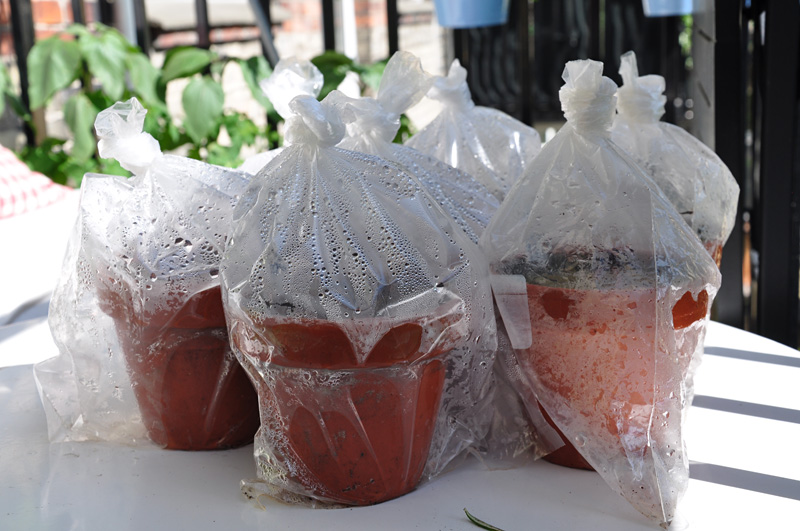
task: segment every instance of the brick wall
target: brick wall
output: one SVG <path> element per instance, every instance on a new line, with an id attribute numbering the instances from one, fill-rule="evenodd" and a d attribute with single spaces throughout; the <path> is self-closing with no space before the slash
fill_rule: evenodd
<path id="1" fill-rule="evenodd" d="M 74 21 L 70 0 L 30 0 L 36 39 L 46 38 L 63 30 Z M 14 54 L 13 37 L 10 22 L 10 2 L 16 2 L 21 0 L 0 0 L 0 56 L 9 56 Z M 96 19 L 97 4 L 95 0 L 85 0 L 85 21 L 90 22 Z"/>

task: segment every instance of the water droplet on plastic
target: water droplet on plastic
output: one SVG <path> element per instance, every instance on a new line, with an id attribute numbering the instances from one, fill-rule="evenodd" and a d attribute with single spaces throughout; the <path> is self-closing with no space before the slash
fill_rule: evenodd
<path id="1" fill-rule="evenodd" d="M 579 434 L 574 437 L 574 442 L 576 447 L 580 448 L 585 446 L 587 438 L 584 434 Z"/>

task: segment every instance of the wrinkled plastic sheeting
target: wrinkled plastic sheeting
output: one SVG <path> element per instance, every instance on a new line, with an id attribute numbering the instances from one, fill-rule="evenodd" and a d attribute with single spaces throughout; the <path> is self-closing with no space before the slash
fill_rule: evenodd
<path id="1" fill-rule="evenodd" d="M 624 84 L 618 90 L 617 113 L 611 131 L 611 139 L 628 153 L 655 182 L 699 238 L 719 267 L 723 247 L 734 227 L 738 203 L 739 187 L 729 169 L 714 151 L 683 129 L 659 120 L 664 113 L 665 81 L 662 76 L 654 75 L 639 76 L 635 53 L 628 52 L 621 57 L 620 73 Z M 688 404 L 693 396 L 693 376 L 702 359 L 704 336 L 693 358 L 687 383 Z"/>
<path id="2" fill-rule="evenodd" d="M 338 146 L 342 148 L 378 156 L 397 163 L 417 179 L 475 244 L 499 205 L 498 200 L 474 177 L 415 149 L 392 142 L 400 126 L 400 115 L 424 97 L 432 82 L 431 76 L 422 69 L 419 58 L 408 52 L 398 52 L 388 61 L 376 98 L 349 98 L 335 90 L 325 98 L 331 105 L 337 106 L 348 132 Z"/>
<path id="3" fill-rule="evenodd" d="M 380 157 L 336 148 L 346 132 L 338 107 L 301 95 L 290 103 L 295 114 L 287 122 L 288 147 L 256 177 L 234 216 L 235 233 L 221 265 L 232 344 L 242 365 L 246 367 L 259 392 L 262 420 L 254 451 L 261 485 L 247 481 L 245 490 L 265 491 L 288 502 L 370 504 L 403 494 L 421 481 L 434 476 L 486 434 L 490 413 L 491 391 L 488 385 L 497 338 L 488 280 L 488 265 L 479 250 L 404 168 Z"/>
<path id="4" fill-rule="evenodd" d="M 293 113 L 289 104 L 294 97 L 301 95 L 318 96 L 323 86 L 323 75 L 310 61 L 289 57 L 280 60 L 270 76 L 260 81 L 259 84 L 263 92 L 270 101 L 278 114 L 286 121 Z M 256 174 L 277 156 L 283 150 L 282 146 L 274 149 L 254 155 L 246 159 L 238 169 L 247 173 Z"/>
<path id="5" fill-rule="evenodd" d="M 739 192 L 739 187 L 729 169 L 711 149 L 682 128 L 660 121 L 666 99 L 664 95 L 665 82 L 663 77 L 655 75 L 639 76 L 635 53 L 629 52 L 622 56 L 620 71 L 624 84 L 618 89 L 617 114 L 611 129 L 611 140 L 625 150 L 656 183 L 684 219 L 696 232 L 708 251 L 717 259 L 735 224 Z"/>
<path id="6" fill-rule="evenodd" d="M 446 77 L 437 76 L 427 96 L 440 102 L 443 106 L 440 114 L 428 125 L 406 141 L 406 145 L 433 156 L 471 175 L 485 186 L 501 202 L 514 183 L 525 173 L 526 169 L 541 148 L 541 139 L 537 131 L 501 111 L 475 105 L 471 98 L 466 79 L 467 73 L 458 60 L 454 60 Z"/>
<path id="7" fill-rule="evenodd" d="M 117 329 L 120 321 L 145 322 L 160 315 L 167 323 L 195 294 L 219 288 L 219 262 L 227 234 L 225 228 L 239 195 L 248 183 L 249 175 L 180 157 L 161 155 L 156 142 L 141 130 L 145 111 L 134 98 L 100 113 L 96 121 L 102 155 L 116 157 L 124 167 L 135 169 L 136 175 L 130 179 L 107 175 L 87 174 L 82 182 L 79 215 L 72 234 L 49 310 L 49 326 L 61 354 L 33 367 L 46 415 L 51 442 L 97 440 L 139 445 L 148 439 L 123 352 L 125 342 L 136 343 L 136 337 Z M 137 160 L 149 160 L 149 166 L 135 164 Z M 152 341 L 170 341 L 165 336 Z"/>
<path id="8" fill-rule="evenodd" d="M 650 179 L 608 137 L 613 114 L 616 85 L 602 74 L 602 64 L 592 61 L 567 62 L 560 97 L 568 123 L 547 143 L 524 177 L 510 193 L 481 239 L 495 275 L 524 276 L 525 287 L 507 283 L 497 305 L 514 304 L 514 308 L 500 309 L 506 327 L 519 326 L 505 315 L 520 308 L 519 297 L 527 298 L 529 322 L 511 335 L 514 355 L 526 380 L 523 391 L 531 391 L 537 400 L 527 408 L 541 407 L 569 442 L 616 492 L 625 497 L 639 512 L 664 525 L 672 520 L 677 502 L 688 485 L 688 465 L 682 434 L 686 379 L 692 354 L 701 334 L 706 308 L 712 302 L 721 281 L 717 268 L 696 237 Z M 683 300 L 693 312 L 679 311 Z"/>

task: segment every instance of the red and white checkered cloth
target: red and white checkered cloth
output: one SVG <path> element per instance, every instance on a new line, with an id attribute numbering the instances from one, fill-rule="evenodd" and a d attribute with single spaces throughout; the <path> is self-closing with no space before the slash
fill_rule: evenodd
<path id="1" fill-rule="evenodd" d="M 47 206 L 65 198 L 72 189 L 55 183 L 41 173 L 30 170 L 27 165 L 20 161 L 11 150 L 0 145 L 0 219 L 6 218 Z"/>

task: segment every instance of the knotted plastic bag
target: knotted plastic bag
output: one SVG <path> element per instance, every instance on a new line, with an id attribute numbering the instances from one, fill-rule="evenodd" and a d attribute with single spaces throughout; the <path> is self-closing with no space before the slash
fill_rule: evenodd
<path id="1" fill-rule="evenodd" d="M 423 71 L 419 58 L 408 52 L 397 52 L 387 63 L 376 98 L 349 98 L 335 90 L 327 98 L 330 104 L 338 107 L 347 128 L 347 133 L 338 146 L 343 148 L 370 154 L 398 163 L 420 181 L 425 188 L 476 244 L 478 239 L 499 205 L 497 199 L 475 178 L 415 149 L 392 142 L 400 126 L 399 116 L 423 97 L 430 87 L 432 77 Z"/>
<path id="2" fill-rule="evenodd" d="M 131 180 L 115 176 L 89 174 L 83 179 L 80 211 L 50 306 L 49 325 L 61 355 L 35 366 L 35 374 L 45 408 L 51 441 L 105 440 L 133 445 L 146 440 L 145 432 L 154 443 L 167 448 L 190 449 L 224 448 L 249 443 L 258 427 L 257 396 L 229 347 L 219 285 L 219 263 L 227 238 L 232 210 L 251 177 L 247 174 L 180 157 L 161 155 L 157 141 L 142 131 L 145 111 L 135 98 L 99 113 L 96 122 L 101 156 L 112 156 L 136 175 Z"/>
<path id="3" fill-rule="evenodd" d="M 260 81 L 260 87 L 272 104 L 278 114 L 286 121 L 293 113 L 289 105 L 290 101 L 298 95 L 318 96 L 323 86 L 323 74 L 309 61 L 288 57 L 280 60 L 270 76 Z M 282 151 L 283 146 L 248 157 L 239 167 L 240 171 L 256 174 Z"/>
<path id="4" fill-rule="evenodd" d="M 486 187 L 501 202 L 511 187 L 520 177 L 541 148 L 541 140 L 537 131 L 500 111 L 476 105 L 472 100 L 466 80 L 467 72 L 456 58 L 452 64 L 447 77 L 437 76 L 427 96 L 442 103 L 442 109 L 439 115 L 427 126 L 406 141 L 406 145 L 433 156 L 471 175 Z"/>
<path id="5" fill-rule="evenodd" d="M 611 131 L 611 139 L 626 151 L 656 183 L 690 227 L 695 231 L 706 249 L 720 267 L 723 247 L 735 224 L 739 192 L 739 187 L 729 169 L 713 151 L 684 129 L 659 120 L 664 113 L 664 78 L 656 75 L 639 76 L 635 53 L 629 51 L 621 57 L 620 73 L 624 83 L 617 93 L 617 113 Z M 689 403 L 693 395 L 693 376 L 702 359 L 704 341 L 700 340 L 692 362 L 687 383 Z"/>
<path id="6" fill-rule="evenodd" d="M 247 369 L 259 392 L 262 425 L 256 437 L 255 454 L 259 481 L 242 483 L 246 492 L 263 492 L 289 502 L 361 505 L 380 502 L 407 493 L 422 480 L 436 475 L 484 435 L 490 414 L 491 390 L 488 384 L 497 340 L 488 283 L 488 266 L 477 248 L 403 167 L 379 157 L 336 148 L 346 131 L 335 106 L 301 95 L 290 103 L 295 114 L 287 124 L 288 147 L 257 176 L 233 216 L 236 229 L 222 262 L 223 287 L 232 343 L 241 364 Z"/>
<path id="7" fill-rule="evenodd" d="M 656 183 L 700 239 L 719 265 L 723 247 L 734 226 L 738 201 L 739 187 L 728 168 L 714 152 L 684 129 L 659 120 L 664 113 L 664 78 L 656 75 L 639 76 L 635 53 L 629 52 L 622 56 L 620 71 L 624 84 L 617 91 L 617 113 L 611 131 L 611 139 L 628 153 Z"/>
<path id="8" fill-rule="evenodd" d="M 567 123 L 545 147 L 495 215 L 481 240 L 495 275 L 495 296 L 521 370 L 538 402 L 528 407 L 539 409 L 563 435 L 565 446 L 549 457 L 558 463 L 594 468 L 606 482 L 643 514 L 664 526 L 672 520 L 676 506 L 688 483 L 688 464 L 682 434 L 687 371 L 702 330 L 704 318 L 720 284 L 719 270 L 689 227 L 640 168 L 608 138 L 615 102 L 616 84 L 602 76 L 602 64 L 594 61 L 573 61 L 566 64 L 560 96 Z"/>

